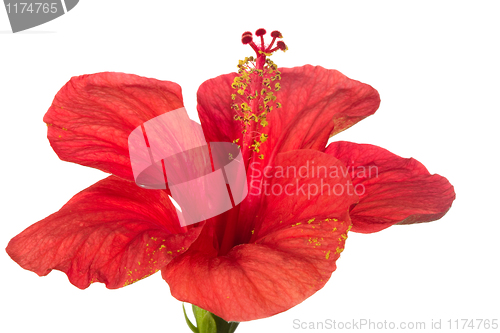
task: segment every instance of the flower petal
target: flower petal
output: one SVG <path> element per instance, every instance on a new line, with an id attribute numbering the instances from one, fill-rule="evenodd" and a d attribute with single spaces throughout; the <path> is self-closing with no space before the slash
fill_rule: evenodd
<path id="1" fill-rule="evenodd" d="M 326 184 L 332 188 L 336 185 L 343 186 L 350 183 L 349 179 L 341 175 L 317 177 L 311 175 L 311 170 L 320 165 L 346 169 L 338 160 L 320 152 L 311 150 L 302 150 L 278 154 L 275 165 L 297 169 L 310 170 L 306 177 L 295 177 L 292 173 L 270 179 L 270 193 L 265 195 L 265 203 L 257 214 L 259 218 L 253 231 L 247 230 L 244 225 L 237 232 L 247 234 L 247 242 L 233 247 L 226 255 L 218 255 L 217 242 L 213 242 L 216 232 L 215 225 L 208 222 L 196 242 L 183 254 L 175 258 L 162 271 L 163 278 L 168 282 L 173 296 L 180 300 L 192 303 L 217 315 L 228 321 L 245 321 L 268 317 L 293 307 L 322 288 L 336 268 L 336 261 L 343 249 L 350 223 L 348 208 L 357 201 L 357 196 L 344 193 L 338 195 L 326 193 Z M 309 190 L 311 184 L 324 185 L 324 193 Z M 278 194 L 278 187 L 287 193 Z M 299 189 L 304 185 L 305 194 Z"/>
<path id="2" fill-rule="evenodd" d="M 280 151 L 286 151 L 294 149 L 315 149 L 322 150 L 330 137 L 346 129 L 375 112 L 379 108 L 380 98 L 378 93 L 372 86 L 350 79 L 336 70 L 329 70 L 319 66 L 306 65 L 301 67 L 281 69 L 282 75 L 281 89 L 277 95 L 283 105 L 283 109 L 273 113 L 272 117 L 268 117 L 268 121 L 271 125 L 271 138 L 280 135 L 281 140 L 278 144 Z M 275 121 L 279 126 L 274 125 Z"/>
<path id="3" fill-rule="evenodd" d="M 297 149 L 323 149 L 327 142 L 328 138 L 348 128 L 376 111 L 380 103 L 378 92 L 370 86 L 348 78 L 336 70 L 329 70 L 319 66 L 306 65 L 301 67 L 287 68 L 280 68 L 281 74 L 281 89 L 275 93 L 278 102 L 282 103 L 282 108 L 274 110 L 267 116 L 270 145 L 266 143 L 263 147 L 277 147 L 278 152 L 282 152 Z M 206 81 L 200 87 L 198 93 L 198 111 L 207 141 L 232 141 L 241 136 L 241 122 L 233 120 L 234 112 L 230 107 L 232 103 L 231 95 L 235 91 L 230 87 L 236 74 L 232 73 Z"/>
<path id="4" fill-rule="evenodd" d="M 161 81 L 124 73 L 105 72 L 89 75 L 74 77 L 57 93 L 51 106 L 43 119 L 48 125 L 48 138 L 52 147 L 60 159 L 96 168 L 129 180 L 134 181 L 131 168 L 128 149 L 128 135 L 137 127 L 146 121 L 164 113 L 183 107 L 181 89 L 175 82 Z"/>
<path id="5" fill-rule="evenodd" d="M 234 111 L 230 107 L 232 103 L 231 96 L 233 92 L 231 85 L 237 73 L 230 73 L 208 80 L 202 83 L 197 92 L 197 99 L 198 103 L 197 108 L 204 134 L 207 142 L 231 142 L 240 136 L 242 128 L 241 123 L 234 120 Z"/>
<path id="6" fill-rule="evenodd" d="M 77 194 L 57 212 L 29 227 L 10 241 L 6 250 L 13 260 L 26 269 L 34 272 L 41 276 L 47 275 L 53 268 L 66 273 L 71 283 L 82 289 L 87 288 L 92 282 L 104 282 L 109 289 L 119 288 L 148 276 L 157 271 L 177 255 L 185 251 L 200 233 L 201 227 L 191 227 L 187 230 L 180 227 L 174 208 L 165 191 L 141 189 L 134 183 L 110 176 Z"/>
<path id="7" fill-rule="evenodd" d="M 434 221 L 444 216 L 451 206 L 455 196 L 454 188 L 447 179 L 436 174 L 432 176 L 421 163 L 412 158 L 402 158 L 386 150 L 374 145 L 340 142 L 332 142 L 324 151 L 345 163 L 353 180 L 356 191 L 360 198 L 359 203 L 352 209 L 350 214 L 353 225 L 352 231 L 364 233 L 377 232 L 395 224 L 409 224 Z"/>

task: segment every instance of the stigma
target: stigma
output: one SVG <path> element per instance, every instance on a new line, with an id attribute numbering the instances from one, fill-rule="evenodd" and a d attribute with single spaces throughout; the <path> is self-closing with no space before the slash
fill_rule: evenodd
<path id="1" fill-rule="evenodd" d="M 269 135 L 265 129 L 269 124 L 267 118 L 268 114 L 282 107 L 275 94 L 275 93 L 281 89 L 281 73 L 278 69 L 278 67 L 269 57 L 276 51 L 280 50 L 285 52 L 288 48 L 284 42 L 277 39 L 283 39 L 282 34 L 278 31 L 271 32 L 272 41 L 266 45 L 264 38 L 266 31 L 265 29 L 259 29 L 255 32 L 256 42 L 251 32 L 245 32 L 242 34 L 241 41 L 244 45 L 249 45 L 255 52 L 255 56 L 251 56 L 239 61 L 238 66 L 238 75 L 235 77 L 231 86 L 234 90 L 231 96 L 232 103 L 231 107 L 235 112 L 233 119 L 242 123 L 242 141 L 238 137 L 232 142 L 236 143 L 240 142 L 243 148 L 247 148 L 257 154 L 259 159 L 264 159 L 264 154 L 260 153 L 262 144 L 267 140 Z"/>

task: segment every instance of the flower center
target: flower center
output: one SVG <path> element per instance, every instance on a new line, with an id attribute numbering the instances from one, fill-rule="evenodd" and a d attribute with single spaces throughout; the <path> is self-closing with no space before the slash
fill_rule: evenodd
<path id="1" fill-rule="evenodd" d="M 269 134 L 267 115 L 274 110 L 282 107 L 273 93 L 280 90 L 281 74 L 278 70 L 278 66 L 268 58 L 277 50 L 287 51 L 287 47 L 283 41 L 278 41 L 274 47 L 276 40 L 283 38 L 279 30 L 271 33 L 272 40 L 267 46 L 264 41 L 265 29 L 258 29 L 254 34 L 260 38 L 260 42 L 255 43 L 251 32 L 242 33 L 242 43 L 250 45 L 256 54 L 239 61 L 238 68 L 238 74 L 234 79 L 232 85 L 234 91 L 231 95 L 232 102 L 231 106 L 235 113 L 233 118 L 241 123 L 241 136 L 232 142 L 238 144 L 242 152 L 246 167 L 258 159 L 265 160 L 262 145 L 268 140 Z M 248 228 L 248 223 L 238 225 L 243 219 L 240 214 L 248 215 L 248 211 L 240 212 L 241 204 L 226 213 L 224 231 L 220 244 L 219 255 L 224 255 L 229 252 L 232 247 L 245 241 L 241 236 L 241 228 Z M 261 197 L 254 195 L 248 195 L 245 199 L 246 207 L 251 207 L 259 201 Z M 249 185 L 254 179 L 258 181 L 253 171 L 247 171 Z M 262 169 L 267 161 L 260 161 L 263 163 L 256 163 L 255 169 Z M 272 158 L 268 155 L 267 159 Z"/>
<path id="2" fill-rule="evenodd" d="M 269 133 L 265 133 L 265 127 L 268 125 L 267 116 L 270 112 L 281 107 L 281 105 L 273 93 L 281 89 L 280 83 L 281 77 L 276 64 L 268 58 L 274 52 L 278 50 L 286 51 L 288 49 L 286 45 L 283 41 L 278 41 L 273 48 L 277 38 L 281 39 L 282 35 L 278 30 L 271 33 L 272 40 L 270 44 L 266 45 L 264 41 L 265 29 L 258 29 L 254 34 L 260 38 L 260 46 L 253 41 L 253 36 L 251 32 L 246 32 L 242 34 L 242 43 L 250 45 L 256 53 L 256 57 L 251 56 L 239 61 L 238 68 L 238 75 L 233 79 L 232 88 L 236 91 L 230 96 L 233 101 L 231 108 L 235 110 L 234 120 L 242 122 L 242 141 L 238 138 L 232 142 L 241 145 L 243 151 L 249 150 L 254 153 L 258 154 L 258 158 L 264 159 L 264 155 L 260 150 L 262 144 L 267 141 Z"/>

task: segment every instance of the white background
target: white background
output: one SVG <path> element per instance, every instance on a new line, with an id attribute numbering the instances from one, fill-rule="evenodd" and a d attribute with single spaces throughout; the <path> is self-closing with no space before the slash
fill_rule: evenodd
<path id="1" fill-rule="evenodd" d="M 100 171 L 60 161 L 50 147 L 42 118 L 57 91 L 73 76 L 104 71 L 118 71 L 177 82 L 182 86 L 186 106 L 192 118 L 196 119 L 196 89 L 204 80 L 236 70 L 237 61 L 252 54 L 251 48 L 240 44 L 241 33 L 263 27 L 269 31 L 280 29 L 289 48 L 289 52 L 277 54 L 273 59 L 279 66 L 290 67 L 311 64 L 339 70 L 349 77 L 370 84 L 380 92 L 382 102 L 378 112 L 333 139 L 380 145 L 403 157 L 413 157 L 424 163 L 430 172 L 445 175 L 455 187 L 457 198 L 448 214 L 438 222 L 409 226 L 395 226 L 376 234 L 364 235 L 351 233 L 337 270 L 324 288 L 301 304 L 279 315 L 241 324 L 236 332 L 303 332 L 293 327 L 294 318 L 302 322 L 367 320 L 378 321 L 425 321 L 430 332 L 430 322 L 441 319 L 444 331 L 449 319 L 500 319 L 499 286 L 498 145 L 500 31 L 498 2 L 426 1 L 405 2 L 393 1 L 308 1 L 294 5 L 286 1 L 191 2 L 183 4 L 179 1 L 108 1 L 83 0 L 69 13 L 51 22 L 17 34 L 11 34 L 5 9 L 0 8 L 0 56 L 1 174 L 2 184 L 0 244 L 4 248 L 10 239 L 33 223 L 55 212 L 75 194 L 107 175 Z M 170 295 L 168 286 L 158 274 L 120 290 L 108 290 L 100 283 L 82 291 L 71 285 L 63 273 L 55 271 L 43 278 L 21 268 L 3 252 L 0 256 L 0 332 L 189 332 L 182 315 L 181 303 Z"/>

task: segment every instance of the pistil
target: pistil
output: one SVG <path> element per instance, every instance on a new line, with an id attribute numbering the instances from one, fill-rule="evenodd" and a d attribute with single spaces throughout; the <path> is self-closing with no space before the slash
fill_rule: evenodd
<path id="1" fill-rule="evenodd" d="M 241 142 L 239 137 L 232 142 L 239 144 L 242 148 L 245 159 L 247 163 L 256 156 L 260 159 L 264 159 L 264 154 L 254 154 L 260 152 L 260 147 L 264 141 L 255 140 L 255 133 L 259 134 L 258 139 L 262 138 L 262 134 L 268 135 L 264 128 L 268 125 L 267 116 L 274 108 L 280 108 L 281 104 L 277 102 L 274 93 L 281 88 L 279 82 L 272 82 L 282 79 L 276 65 L 268 58 L 273 52 L 280 49 L 284 51 L 287 49 L 286 44 L 282 41 L 278 41 L 276 47 L 272 48 L 277 38 L 282 38 L 280 31 L 273 31 L 270 35 L 274 38 L 267 47 L 264 41 L 265 29 L 258 29 L 255 34 L 260 40 L 260 47 L 253 40 L 253 36 L 251 32 L 246 32 L 242 34 L 242 43 L 250 45 L 256 54 L 256 57 L 248 57 L 238 63 L 238 72 L 239 76 L 235 77 L 232 87 L 237 91 L 231 95 L 233 102 L 232 107 L 235 111 L 234 119 L 243 123 Z"/>
<path id="2" fill-rule="evenodd" d="M 266 46 L 264 39 L 266 29 L 259 29 L 254 33 L 260 40 L 260 46 L 255 43 L 251 32 L 243 32 L 241 40 L 243 44 L 248 45 L 255 51 L 256 55 L 240 60 L 238 66 L 238 74 L 231 85 L 234 91 L 230 96 L 233 102 L 231 106 L 235 113 L 233 118 L 242 123 L 241 137 L 233 139 L 233 143 L 238 144 L 241 148 L 248 175 L 251 179 L 253 173 L 247 166 L 254 165 L 254 161 L 264 160 L 266 156 L 263 148 L 268 140 L 269 136 L 267 115 L 274 110 L 282 107 L 273 93 L 281 89 L 280 81 L 281 75 L 276 64 L 268 58 L 277 50 L 286 51 L 287 47 L 283 41 L 279 41 L 273 46 L 278 38 L 283 38 L 279 31 L 271 32 L 272 42 Z M 239 215 L 240 205 L 227 212 L 224 218 L 226 222 L 219 250 L 219 255 L 225 255 L 236 245 L 247 237 L 238 236 L 244 226 L 236 226 L 241 217 Z M 245 200 L 251 206 L 252 202 L 261 199 L 249 194 Z M 264 163 L 257 163 L 260 169 L 264 167 Z"/>

